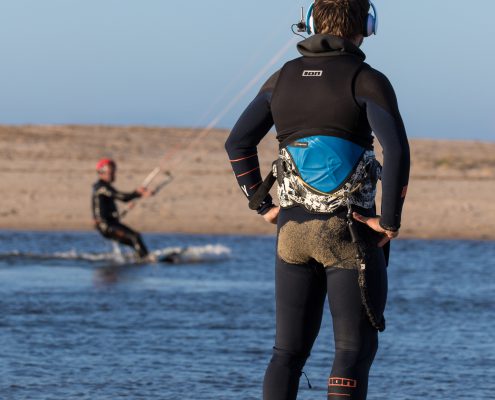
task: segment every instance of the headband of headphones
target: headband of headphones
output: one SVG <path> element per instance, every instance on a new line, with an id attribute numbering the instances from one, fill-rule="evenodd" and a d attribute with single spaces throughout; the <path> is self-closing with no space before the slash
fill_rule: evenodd
<path id="1" fill-rule="evenodd" d="M 378 19 L 377 10 L 374 4 L 370 0 L 369 2 L 370 6 L 373 12 L 374 13 L 369 13 L 366 19 L 365 24 L 363 28 L 363 36 L 367 37 L 377 33 L 378 23 Z M 313 14 L 314 6 L 314 2 L 308 10 L 306 18 L 306 32 L 309 34 L 313 34 L 317 33 L 315 28 Z"/>

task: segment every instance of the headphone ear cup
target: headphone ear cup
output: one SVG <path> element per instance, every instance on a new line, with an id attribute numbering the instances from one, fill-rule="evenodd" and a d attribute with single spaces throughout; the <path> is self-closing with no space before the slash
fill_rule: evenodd
<path id="1" fill-rule="evenodd" d="M 366 24 L 364 32 L 364 36 L 367 37 L 372 36 L 370 35 L 376 34 L 376 21 L 375 17 L 371 14 L 368 14 L 367 21 L 366 19 Z"/>
<path id="2" fill-rule="evenodd" d="M 372 14 L 370 10 L 370 12 L 367 17 L 366 21 L 366 25 L 364 29 L 364 36 L 368 37 L 374 34 L 376 35 L 378 26 L 378 17 L 377 10 L 375 6 L 372 1 L 369 1 L 370 7 L 373 12 Z"/>
<path id="3" fill-rule="evenodd" d="M 310 20 L 308 26 L 308 34 L 315 34 L 316 32 L 314 24 L 314 19 L 312 15 L 310 18 Z"/>
<path id="4" fill-rule="evenodd" d="M 307 34 L 315 34 L 316 32 L 314 24 L 313 12 L 314 8 L 314 2 L 309 8 L 307 13 L 306 20 L 306 30 Z"/>

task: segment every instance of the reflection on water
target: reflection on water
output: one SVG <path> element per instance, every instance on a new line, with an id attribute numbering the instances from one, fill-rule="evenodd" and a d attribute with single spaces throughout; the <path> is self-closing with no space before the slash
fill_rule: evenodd
<path id="1" fill-rule="evenodd" d="M 96 269 L 95 274 L 95 279 L 94 281 L 96 286 L 107 286 L 114 285 L 126 279 L 133 270 L 137 270 L 143 267 L 140 266 L 132 265 L 115 265 L 113 266 L 106 266 Z"/>

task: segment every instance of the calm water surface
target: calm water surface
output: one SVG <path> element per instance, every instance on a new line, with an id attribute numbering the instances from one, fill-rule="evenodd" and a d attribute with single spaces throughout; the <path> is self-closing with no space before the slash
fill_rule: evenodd
<path id="1" fill-rule="evenodd" d="M 270 357 L 274 334 L 274 295 L 273 291 L 274 237 L 254 237 L 165 235 L 145 235 L 150 247 L 155 249 L 185 245 L 193 247 L 182 264 L 166 266 L 118 264 L 110 245 L 102 243 L 95 233 L 32 233 L 0 232 L 0 399 L 212 399 L 260 399 L 263 374 Z M 494 314 L 495 242 L 403 240 L 395 242 L 389 271 L 390 289 L 387 311 L 388 328 L 380 337 L 380 348 L 371 373 L 369 399 L 495 399 L 495 321 Z M 330 319 L 327 315 L 312 355 L 305 369 L 313 389 L 302 379 L 299 399 L 325 399 L 326 381 L 333 355 Z"/>

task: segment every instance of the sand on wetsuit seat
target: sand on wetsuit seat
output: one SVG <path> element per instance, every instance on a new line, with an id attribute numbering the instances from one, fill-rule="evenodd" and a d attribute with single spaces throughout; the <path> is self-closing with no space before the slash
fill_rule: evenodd
<path id="1" fill-rule="evenodd" d="M 302 222 L 289 221 L 282 226 L 278 237 L 277 250 L 279 257 L 286 262 L 292 264 L 307 264 L 314 260 L 326 267 L 336 267 L 348 269 L 357 269 L 356 256 L 358 252 L 357 245 L 352 242 L 345 215 L 335 216 L 327 220 L 314 219 Z M 356 225 L 364 245 L 363 250 L 367 247 L 375 247 L 380 240 L 378 236 L 374 236 L 367 227 Z"/>

